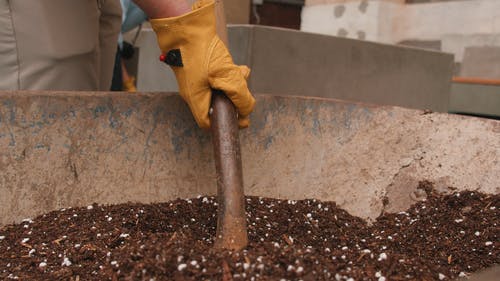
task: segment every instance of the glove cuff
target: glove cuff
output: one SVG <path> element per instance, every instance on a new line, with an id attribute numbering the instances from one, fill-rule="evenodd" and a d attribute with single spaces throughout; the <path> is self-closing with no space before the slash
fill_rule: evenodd
<path id="1" fill-rule="evenodd" d="M 153 19 L 150 20 L 151 25 L 158 37 L 158 42 L 161 50 L 165 52 L 179 47 L 193 41 L 204 42 L 202 41 L 210 42 L 210 40 L 202 40 L 205 38 L 210 39 L 216 36 L 216 25 L 214 5 L 214 1 L 201 0 L 193 4 L 193 10 L 190 12 L 180 16 L 167 18 Z"/>

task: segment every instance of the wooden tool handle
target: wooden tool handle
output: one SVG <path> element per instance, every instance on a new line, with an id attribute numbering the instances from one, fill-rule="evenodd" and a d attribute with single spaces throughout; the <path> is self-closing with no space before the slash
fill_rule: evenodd
<path id="1" fill-rule="evenodd" d="M 237 112 L 232 102 L 221 92 L 213 89 L 212 93 L 211 128 L 217 179 L 218 218 L 215 243 L 215 247 L 233 250 L 239 250 L 245 248 L 248 242 L 245 208 L 245 202 L 243 186 L 243 178 L 241 158 L 239 138 L 239 130 L 237 116 Z M 228 46 L 226 24 L 222 0 L 215 0 L 215 7 L 217 32 L 222 41 Z"/>

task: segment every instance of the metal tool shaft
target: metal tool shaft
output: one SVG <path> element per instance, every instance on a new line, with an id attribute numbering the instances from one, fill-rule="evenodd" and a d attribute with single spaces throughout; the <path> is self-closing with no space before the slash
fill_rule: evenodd
<path id="1" fill-rule="evenodd" d="M 218 217 L 216 234 L 215 247 L 234 250 L 239 250 L 247 246 L 248 241 L 245 211 L 245 204 L 243 184 L 243 178 L 241 158 L 239 136 L 239 130 L 236 109 L 232 102 L 225 96 L 223 92 L 213 90 L 212 100 L 211 127 L 217 178 Z M 227 45 L 227 34 L 222 0 L 215 1 L 215 10 L 217 22 L 217 32 L 222 41 Z"/>

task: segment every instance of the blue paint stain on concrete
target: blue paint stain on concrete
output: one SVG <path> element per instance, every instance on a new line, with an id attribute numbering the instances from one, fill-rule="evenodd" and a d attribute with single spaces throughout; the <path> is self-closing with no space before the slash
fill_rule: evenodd
<path id="1" fill-rule="evenodd" d="M 12 100 L 5 100 L 4 102 L 4 106 L 7 108 L 10 113 L 9 118 L 10 123 L 14 123 L 16 118 L 16 111 L 15 102 Z"/>
<path id="2" fill-rule="evenodd" d="M 312 131 L 314 135 L 318 135 L 320 132 L 320 121 L 316 115 L 313 120 L 313 124 Z"/>
<path id="3" fill-rule="evenodd" d="M 43 144 L 38 143 L 36 144 L 35 144 L 34 148 L 37 149 L 41 149 L 45 148 L 45 145 Z"/>
<path id="4" fill-rule="evenodd" d="M 119 133 L 122 139 L 121 138 L 121 142 L 122 144 L 127 142 L 129 138 L 128 135 L 124 134 L 126 133 L 122 131 L 122 132 Z"/>
<path id="5" fill-rule="evenodd" d="M 106 106 L 100 105 L 98 106 L 96 106 L 93 111 L 94 119 L 100 116 L 102 112 L 103 113 L 106 112 Z"/>
<path id="6" fill-rule="evenodd" d="M 179 154 L 182 152 L 183 148 L 184 138 L 181 136 L 175 136 L 171 137 L 171 142 L 173 146 L 174 150 L 174 154 L 178 155 Z"/>
<path id="7" fill-rule="evenodd" d="M 16 142 L 14 137 L 12 133 L 10 133 L 11 141 L 10 139 L 9 146 L 16 146 Z"/>
<path id="8" fill-rule="evenodd" d="M 354 105 L 349 105 L 348 104 L 347 109 L 344 115 L 344 127 L 348 129 L 351 129 L 352 119 L 352 113 L 355 109 L 357 107 Z"/>
<path id="9" fill-rule="evenodd" d="M 62 119 L 65 120 L 71 117 L 74 118 L 76 118 L 76 112 L 75 110 L 71 108 L 71 109 L 67 110 L 69 111 L 63 113 L 62 115 Z"/>
<path id="10" fill-rule="evenodd" d="M 365 118 L 365 121 L 367 121 L 371 120 L 373 116 L 373 112 L 368 108 L 364 107 L 366 108 L 363 108 L 362 113 Z"/>
<path id="11" fill-rule="evenodd" d="M 132 108 L 129 108 L 124 112 L 121 114 L 123 115 L 127 118 L 131 116 L 133 112 Z"/>
<path id="12" fill-rule="evenodd" d="M 119 125 L 119 121 L 111 115 L 110 115 L 109 119 L 109 123 L 110 127 L 114 129 L 118 127 Z"/>
<path id="13" fill-rule="evenodd" d="M 267 136 L 264 141 L 264 147 L 266 151 L 272 144 L 274 140 L 274 138 L 271 134 L 271 136 Z"/>

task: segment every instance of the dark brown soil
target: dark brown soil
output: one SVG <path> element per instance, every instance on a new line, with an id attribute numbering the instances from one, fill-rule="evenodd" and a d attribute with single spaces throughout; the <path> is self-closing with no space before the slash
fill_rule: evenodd
<path id="1" fill-rule="evenodd" d="M 334 203 L 315 200 L 292 201 L 253 197 L 246 197 L 250 244 L 246 250 L 239 252 L 215 251 L 212 247 L 216 224 L 216 204 L 213 197 L 203 197 L 187 200 L 182 199 L 160 204 L 124 204 L 112 206 L 93 206 L 55 211 L 20 224 L 6 226 L 0 229 L 0 279 L 42 280 L 300 280 L 449 280 L 500 263 L 499 241 L 500 195 L 486 195 L 471 191 L 438 196 L 428 188 L 429 183 L 422 183 L 420 187 L 428 193 L 428 200 L 416 204 L 405 213 L 382 215 L 372 226 L 340 209 Z"/>

